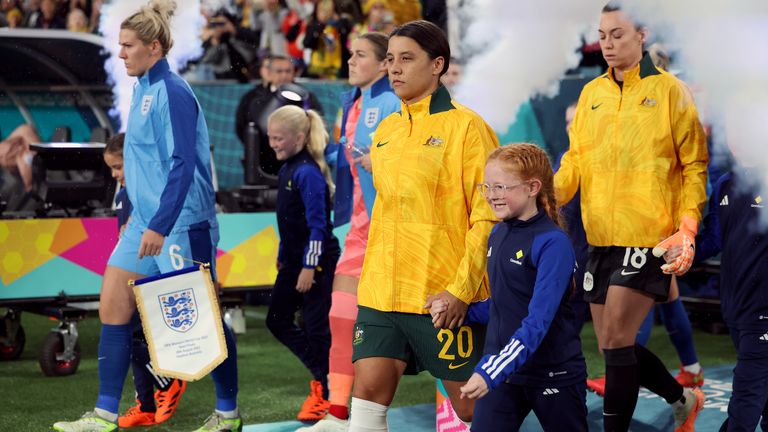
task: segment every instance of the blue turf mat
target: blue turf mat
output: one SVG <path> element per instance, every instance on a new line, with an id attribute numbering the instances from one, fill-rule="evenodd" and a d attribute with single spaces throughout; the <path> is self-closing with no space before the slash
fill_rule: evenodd
<path id="1" fill-rule="evenodd" d="M 703 431 L 717 431 L 725 419 L 732 389 L 731 382 L 733 364 L 705 368 L 705 384 L 703 389 L 707 397 L 707 401 L 696 422 L 696 429 Z M 673 429 L 673 419 L 669 406 L 664 400 L 642 388 L 631 427 L 632 432 L 665 432 Z M 399 408 L 390 410 L 388 419 L 390 431 L 426 432 L 434 430 L 435 404 L 424 404 L 415 406 Z M 602 399 L 594 394 L 589 392 L 587 398 L 589 427 L 591 431 L 602 431 Z M 246 426 L 243 432 L 292 432 L 305 424 L 297 421 L 287 421 L 285 422 Z M 541 427 L 534 416 L 530 415 L 521 428 L 521 432 L 530 432 L 541 431 Z"/>

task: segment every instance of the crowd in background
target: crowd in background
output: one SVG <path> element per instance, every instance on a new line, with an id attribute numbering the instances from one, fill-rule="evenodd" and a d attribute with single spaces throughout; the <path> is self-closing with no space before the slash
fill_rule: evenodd
<path id="1" fill-rule="evenodd" d="M 331 79 L 346 79 L 348 75 L 349 48 L 354 39 L 368 32 L 390 32 L 396 25 L 423 18 L 436 24 L 449 34 L 458 30 L 458 26 L 449 25 L 447 3 L 459 3 L 459 0 L 224 0 L 216 2 L 202 2 L 201 11 L 207 21 L 202 33 L 203 55 L 189 66 L 193 70 L 198 69 L 197 77 L 203 79 L 232 79 L 244 82 L 259 77 L 258 70 L 260 62 L 269 55 L 286 56 L 293 61 L 300 76 Z M 98 33 L 102 5 L 118 0 L 0 0 L 0 27 L 63 30 L 77 32 Z"/>
<path id="2" fill-rule="evenodd" d="M 448 32 L 446 0 L 231 0 L 229 5 L 213 10 L 202 10 L 208 22 L 202 34 L 204 54 L 192 67 L 210 71 L 202 77 L 221 79 L 234 79 L 242 82 L 258 77 L 259 62 L 270 55 L 287 57 L 292 60 L 300 76 L 329 79 L 345 79 L 349 76 L 347 62 L 350 56 L 350 44 L 360 35 L 370 32 L 389 33 L 396 25 L 422 18 L 433 22 Z"/>
<path id="3" fill-rule="evenodd" d="M 103 0 L 0 0 L 0 27 L 63 30 L 92 33 L 97 31 Z"/>

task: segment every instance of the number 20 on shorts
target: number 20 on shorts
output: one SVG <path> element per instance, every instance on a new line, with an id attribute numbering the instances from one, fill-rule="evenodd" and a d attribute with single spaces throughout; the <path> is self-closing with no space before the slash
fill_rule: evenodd
<path id="1" fill-rule="evenodd" d="M 468 326 L 463 326 L 458 329 L 455 335 L 453 331 L 446 329 L 441 329 L 437 334 L 438 341 L 443 344 L 438 356 L 439 359 L 453 362 L 456 358 L 456 354 L 461 358 L 459 359 L 469 359 L 473 351 L 473 347 L 472 328 Z M 455 365 L 452 362 L 448 367 L 452 369 L 463 366 L 466 362 Z M 451 349 L 454 345 L 455 340 L 455 348 Z M 449 351 L 456 353 L 455 354 L 449 353 Z"/>

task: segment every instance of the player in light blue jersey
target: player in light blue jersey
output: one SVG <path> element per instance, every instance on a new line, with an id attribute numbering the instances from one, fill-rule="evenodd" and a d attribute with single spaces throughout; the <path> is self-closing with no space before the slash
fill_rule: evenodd
<path id="1" fill-rule="evenodd" d="M 69 432 L 117 431 L 118 406 L 129 364 L 132 332 L 131 317 L 136 309 L 134 296 L 127 281 L 180 269 L 192 264 L 192 260 L 211 263 L 215 278 L 215 252 L 219 237 L 212 180 L 208 133 L 201 108 L 188 84 L 170 70 L 166 56 L 172 45 L 169 20 L 176 7 L 174 0 L 152 0 L 122 23 L 119 37 L 121 58 L 129 75 L 138 78 L 132 98 L 125 139 L 124 164 L 127 191 L 133 208 L 129 222 L 110 258 L 103 278 L 99 311 L 102 327 L 98 353 L 100 387 L 95 409 L 76 421 L 55 423 L 54 430 Z M 198 431 L 242 431 L 242 424 L 237 405 L 237 366 L 234 339 L 226 324 L 224 328 L 229 357 L 212 372 L 216 388 L 216 409 Z"/>

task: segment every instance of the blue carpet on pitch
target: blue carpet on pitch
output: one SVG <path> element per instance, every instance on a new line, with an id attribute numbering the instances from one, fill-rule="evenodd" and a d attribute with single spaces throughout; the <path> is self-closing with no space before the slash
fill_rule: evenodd
<path id="1" fill-rule="evenodd" d="M 705 383 L 703 390 L 707 397 L 704 409 L 699 415 L 696 422 L 696 429 L 704 431 L 717 431 L 727 415 L 727 407 L 732 388 L 732 365 L 705 368 Z M 673 420 L 670 407 L 663 399 L 645 389 L 641 389 L 631 427 L 632 432 L 658 432 L 673 430 Z M 389 429 L 393 432 L 403 431 L 418 432 L 434 431 L 435 409 L 434 404 L 424 404 L 410 407 L 396 408 L 389 411 L 388 417 Z M 589 411 L 588 418 L 590 430 L 602 431 L 602 399 L 593 393 L 587 393 L 587 403 Z M 295 421 L 245 426 L 243 432 L 293 432 L 299 427 L 309 424 Z M 520 431 L 527 432 L 542 431 L 536 417 L 530 414 Z"/>

